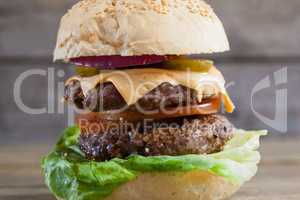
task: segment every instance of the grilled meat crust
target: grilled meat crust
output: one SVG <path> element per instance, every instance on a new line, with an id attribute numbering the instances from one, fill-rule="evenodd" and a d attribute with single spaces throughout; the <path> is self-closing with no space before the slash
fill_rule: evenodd
<path id="1" fill-rule="evenodd" d="M 97 85 L 97 87 L 93 90 L 89 91 L 85 97 L 83 94 L 79 81 L 74 80 L 65 86 L 65 100 L 70 103 L 75 104 L 77 108 L 89 110 L 93 112 L 100 112 L 113 110 L 117 110 L 121 109 L 126 108 L 127 105 L 125 101 L 113 84 L 109 82 Z M 183 106 L 189 106 L 201 104 L 199 103 L 197 95 L 199 94 L 194 90 L 181 85 L 177 85 L 175 86 L 169 83 L 163 83 L 151 91 L 143 97 L 137 101 L 135 105 L 131 105 L 128 109 L 134 111 L 137 109 L 149 111 L 165 108 Z M 205 94 L 202 99 L 207 99 L 213 97 L 215 94 Z"/>
<path id="2" fill-rule="evenodd" d="M 114 158 L 125 158 L 132 154 L 137 154 L 147 156 L 170 155 L 170 156 L 192 154 L 208 154 L 221 151 L 227 141 L 228 141 L 233 137 L 235 129 L 233 125 L 222 115 L 204 115 L 200 116 L 197 116 L 167 120 L 156 122 L 154 121 L 145 123 L 141 126 L 134 126 L 136 127 L 121 124 L 117 127 L 111 128 L 100 134 L 82 134 L 80 138 L 80 149 L 86 154 L 87 158 L 100 161 L 107 160 Z"/>

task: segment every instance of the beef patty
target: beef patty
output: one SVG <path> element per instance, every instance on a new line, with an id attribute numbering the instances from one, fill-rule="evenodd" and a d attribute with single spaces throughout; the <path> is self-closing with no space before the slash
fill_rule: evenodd
<path id="1" fill-rule="evenodd" d="M 89 91 L 85 97 L 83 94 L 79 81 L 74 80 L 69 83 L 65 88 L 65 99 L 69 102 L 75 104 L 78 108 L 83 109 L 87 109 L 94 112 L 98 112 L 114 110 L 125 108 L 127 105 L 125 101 L 121 95 L 115 87 L 111 82 L 100 84 L 93 90 Z M 191 89 L 184 86 L 180 85 L 175 86 L 169 83 L 163 83 L 151 91 L 139 100 L 136 104 L 128 108 L 133 111 L 137 108 L 148 111 L 159 109 L 162 105 L 166 108 L 171 107 L 195 105 L 199 104 L 197 96 L 198 94 L 196 90 Z M 215 95 L 213 94 L 204 94 L 203 99 L 207 99 Z"/>
<path id="2" fill-rule="evenodd" d="M 137 154 L 145 156 L 170 155 L 173 156 L 177 155 L 196 154 L 208 154 L 220 151 L 222 150 L 226 142 L 233 137 L 235 128 L 224 116 L 218 115 L 204 115 L 202 116 L 196 116 L 185 118 L 178 118 L 167 121 L 153 122 L 137 127 L 120 126 L 119 129 L 114 128 L 100 134 L 82 134 L 80 138 L 80 148 L 85 153 L 87 158 L 100 161 L 107 160 L 114 158 L 124 158 L 132 154 Z"/>

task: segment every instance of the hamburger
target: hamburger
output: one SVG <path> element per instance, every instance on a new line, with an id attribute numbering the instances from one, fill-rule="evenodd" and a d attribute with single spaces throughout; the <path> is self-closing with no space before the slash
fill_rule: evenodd
<path id="1" fill-rule="evenodd" d="M 42 159 L 42 168 L 46 184 L 57 199 L 74 200 L 133 200 L 144 199 L 152 200 L 181 199 L 198 200 L 215 200 L 228 198 L 255 175 L 260 158 L 258 150 L 260 136 L 266 135 L 266 131 L 248 131 L 237 129 L 221 112 L 224 106 L 226 113 L 232 113 L 235 107 L 226 90 L 224 77 L 212 61 L 203 58 L 205 54 L 223 52 L 229 50 L 229 44 L 222 23 L 208 4 L 200 0 L 140 0 L 83 0 L 78 3 L 62 18 L 53 60 L 60 60 L 75 66 L 76 75 L 66 80 L 64 100 L 76 110 L 75 126 L 67 128 L 51 153 Z"/>

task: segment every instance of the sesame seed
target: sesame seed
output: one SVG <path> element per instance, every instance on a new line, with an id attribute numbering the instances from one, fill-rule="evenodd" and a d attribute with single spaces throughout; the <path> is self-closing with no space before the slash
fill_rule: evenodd
<path id="1" fill-rule="evenodd" d="M 143 0 L 139 1 L 117 0 L 106 0 L 106 7 L 103 11 L 96 13 L 96 17 L 104 17 L 107 15 L 115 15 L 117 11 L 116 8 L 118 6 L 130 10 L 130 12 L 138 12 L 153 11 L 160 14 L 167 14 L 173 9 L 182 8 L 186 8 L 188 12 L 197 15 L 213 18 L 213 12 L 211 7 L 202 0 Z M 89 12 L 89 9 L 93 9 L 96 5 L 104 2 L 101 0 L 82 0 L 72 8 L 83 10 L 81 11 L 85 12 Z M 71 13 L 72 15 L 72 10 Z"/>

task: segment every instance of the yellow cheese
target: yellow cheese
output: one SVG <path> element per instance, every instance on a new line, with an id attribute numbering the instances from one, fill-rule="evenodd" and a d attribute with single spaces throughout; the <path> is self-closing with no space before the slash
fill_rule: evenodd
<path id="1" fill-rule="evenodd" d="M 127 103 L 129 105 L 135 104 L 138 100 L 161 84 L 166 82 L 175 85 L 182 85 L 195 90 L 198 92 L 198 99 L 200 103 L 205 92 L 209 91 L 213 91 L 215 95 L 222 94 L 225 107 L 227 112 L 231 112 L 234 110 L 234 106 L 230 98 L 227 94 L 225 87 L 225 81 L 220 71 L 213 67 L 206 73 L 196 72 L 191 71 L 171 70 L 152 68 L 140 68 L 123 70 L 103 71 L 98 75 L 86 78 L 75 76 L 67 80 L 66 84 L 73 80 L 79 80 L 84 94 L 85 95 L 91 90 L 95 88 L 99 83 L 110 82 L 114 85 Z"/>
<path id="2" fill-rule="evenodd" d="M 235 107 L 235 106 L 227 92 L 225 90 L 225 93 L 222 93 L 222 98 L 225 108 L 227 112 L 232 113 L 234 111 Z"/>

